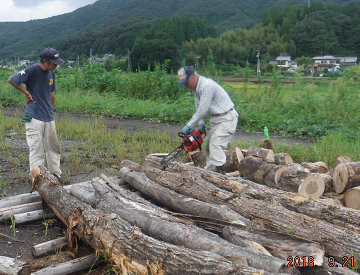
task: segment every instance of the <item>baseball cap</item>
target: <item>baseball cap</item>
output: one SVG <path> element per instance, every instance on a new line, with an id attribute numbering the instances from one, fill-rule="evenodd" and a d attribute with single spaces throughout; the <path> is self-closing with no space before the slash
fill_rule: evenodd
<path id="1" fill-rule="evenodd" d="M 55 49 L 51 48 L 48 48 L 44 49 L 40 56 L 41 61 L 42 60 L 47 59 L 58 65 L 60 65 L 64 63 L 64 60 L 61 59 L 58 52 Z"/>
<path id="2" fill-rule="evenodd" d="M 187 82 L 190 76 L 195 73 L 195 69 L 191 66 L 183 66 L 178 72 L 179 82 L 178 87 L 184 86 Z"/>

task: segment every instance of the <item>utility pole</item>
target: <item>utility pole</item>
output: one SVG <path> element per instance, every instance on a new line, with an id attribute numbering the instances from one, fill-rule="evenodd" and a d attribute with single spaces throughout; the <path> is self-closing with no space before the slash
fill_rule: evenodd
<path id="1" fill-rule="evenodd" d="M 261 71 L 260 68 L 260 52 L 261 51 L 257 50 L 257 74 L 258 76 Z"/>
<path id="2" fill-rule="evenodd" d="M 198 64 L 198 59 L 202 57 L 200 56 L 196 56 L 195 59 L 195 70 L 197 70 Z"/>
<path id="3" fill-rule="evenodd" d="M 128 63 L 128 67 L 130 70 L 131 72 L 131 62 L 130 51 L 128 48 L 128 53 L 127 57 Z"/>
<path id="4" fill-rule="evenodd" d="M 92 53 L 92 49 L 90 49 L 90 63 L 92 63 L 93 59 Z"/>

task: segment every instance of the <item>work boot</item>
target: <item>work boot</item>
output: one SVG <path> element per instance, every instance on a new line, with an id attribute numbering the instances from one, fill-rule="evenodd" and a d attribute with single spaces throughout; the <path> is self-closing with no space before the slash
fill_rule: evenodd
<path id="1" fill-rule="evenodd" d="M 221 166 L 216 166 L 215 168 L 215 172 L 225 175 L 226 175 L 226 173 L 225 166 L 223 165 Z"/>
<path id="2" fill-rule="evenodd" d="M 54 173 L 52 173 L 56 178 L 61 185 L 65 185 L 70 184 L 70 181 L 68 180 L 66 180 L 60 176 Z"/>

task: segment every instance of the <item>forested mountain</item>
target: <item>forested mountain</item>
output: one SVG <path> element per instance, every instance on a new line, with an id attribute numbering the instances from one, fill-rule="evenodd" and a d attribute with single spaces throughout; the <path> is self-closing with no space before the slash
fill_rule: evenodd
<path id="1" fill-rule="evenodd" d="M 180 58 L 194 61 L 195 56 L 200 56 L 199 63 L 209 59 L 217 64 L 243 65 L 247 62 L 256 63 L 255 54 L 259 49 L 262 59 L 269 60 L 281 54 L 289 54 L 293 57 L 327 54 L 342 55 L 360 55 L 360 45 L 358 35 L 360 28 L 360 0 L 353 1 L 345 0 L 311 0 L 311 7 L 307 7 L 308 0 L 191 0 L 112 0 L 98 0 L 94 4 L 85 6 L 71 13 L 40 20 L 33 20 L 26 22 L 0 22 L 0 60 L 17 58 L 36 60 L 41 49 L 48 46 L 57 48 L 64 59 L 75 59 L 79 54 L 88 59 L 91 48 L 94 55 L 113 53 L 120 56 L 132 51 L 131 58 L 135 61 L 132 65 L 134 69 L 139 66 L 143 69 L 149 65 L 154 66 L 154 61 L 163 62 L 170 58 L 172 67 L 176 67 L 179 63 Z"/>
<path id="2" fill-rule="evenodd" d="M 247 27 L 256 22 L 260 21 L 266 9 L 274 5 L 278 8 L 285 3 L 293 3 L 297 8 L 308 4 L 308 0 L 254 0 L 250 1 L 246 0 L 183 0 L 183 1 L 171 0 L 97 0 L 94 4 L 86 6 L 70 13 L 40 20 L 33 20 L 25 22 L 4 22 L 0 23 L 0 59 L 18 56 L 32 58 L 38 55 L 39 50 L 45 46 L 53 44 L 53 40 L 64 40 L 69 37 L 77 35 L 86 36 L 86 32 L 93 31 L 101 31 L 101 29 L 127 22 L 131 22 L 135 19 L 149 20 L 157 18 L 184 16 L 194 17 L 202 19 L 207 23 L 219 28 L 220 32 L 230 29 L 235 29 L 239 27 Z M 345 5 L 352 1 L 348 0 L 324 0 L 324 4 L 330 4 L 335 2 L 341 5 Z M 352 2 L 359 2 L 359 0 Z"/>

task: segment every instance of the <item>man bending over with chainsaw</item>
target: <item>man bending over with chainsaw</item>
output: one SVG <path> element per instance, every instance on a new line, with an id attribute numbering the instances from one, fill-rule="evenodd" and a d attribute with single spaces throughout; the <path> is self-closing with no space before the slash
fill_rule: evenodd
<path id="1" fill-rule="evenodd" d="M 188 135 L 191 129 L 198 124 L 202 133 L 205 133 L 205 117 L 210 115 L 210 128 L 209 130 L 205 153 L 207 162 L 205 169 L 223 174 L 225 174 L 225 168 L 226 156 L 223 150 L 226 148 L 236 130 L 238 119 L 238 114 L 234 108 L 234 105 L 227 93 L 220 85 L 211 79 L 198 75 L 193 67 L 189 66 L 184 66 L 178 72 L 179 82 L 178 87 L 184 86 L 193 92 L 195 99 L 196 111 L 185 127 L 183 127 L 182 132 Z"/>

